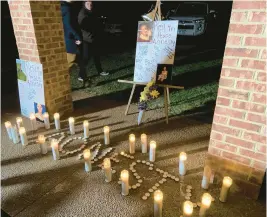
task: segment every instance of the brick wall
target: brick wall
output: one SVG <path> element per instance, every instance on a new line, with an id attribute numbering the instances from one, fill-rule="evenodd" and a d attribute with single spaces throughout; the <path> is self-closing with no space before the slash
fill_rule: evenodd
<path id="1" fill-rule="evenodd" d="M 266 64 L 266 1 L 234 1 L 232 11 L 223 62 L 216 105 L 213 122 L 209 146 L 209 154 L 207 162 L 219 172 L 223 175 L 227 174 L 231 174 L 239 186 L 240 190 L 249 196 L 256 198 L 266 169 Z"/>
<path id="2" fill-rule="evenodd" d="M 59 111 L 62 115 L 71 112 L 73 109 L 72 105 L 70 81 L 66 54 L 61 13 L 59 1 L 35 1 L 23 0 L 19 1 L 15 0 L 10 0 L 9 5 L 10 11 L 20 59 L 41 63 L 43 66 L 44 80 L 45 100 L 48 112 L 52 114 Z"/>

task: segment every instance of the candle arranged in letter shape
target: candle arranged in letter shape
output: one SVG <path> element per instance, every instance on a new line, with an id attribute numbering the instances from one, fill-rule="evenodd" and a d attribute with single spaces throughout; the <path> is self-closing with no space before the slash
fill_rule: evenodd
<path id="1" fill-rule="evenodd" d="M 193 210 L 193 203 L 190 201 L 185 201 L 183 205 L 183 217 L 187 217 L 192 216 Z"/>
<path id="2" fill-rule="evenodd" d="M 135 152 L 135 135 L 134 134 L 130 134 L 129 137 L 129 150 L 130 154 L 134 154 Z"/>
<path id="3" fill-rule="evenodd" d="M 70 117 L 69 120 L 69 126 L 70 134 L 73 135 L 75 134 L 75 128 L 74 123 L 75 121 L 73 117 Z"/>
<path id="4" fill-rule="evenodd" d="M 155 141 L 151 141 L 150 144 L 149 159 L 151 162 L 155 162 L 156 152 L 156 142 Z"/>
<path id="5" fill-rule="evenodd" d="M 10 122 L 8 120 L 6 123 L 5 121 L 5 125 L 8 135 L 9 139 L 12 139 L 12 127 Z"/>
<path id="6" fill-rule="evenodd" d="M 106 126 L 103 128 L 104 132 L 104 141 L 105 145 L 109 145 L 110 143 L 110 128 L 107 126 Z"/>
<path id="7" fill-rule="evenodd" d="M 179 158 L 179 174 L 183 176 L 184 175 L 186 174 L 185 161 L 187 160 L 187 156 L 185 152 L 181 152 Z"/>
<path id="8" fill-rule="evenodd" d="M 20 127 L 22 128 L 19 128 L 19 132 L 22 145 L 25 146 L 28 144 L 28 141 L 25 128 L 24 127 Z"/>
<path id="9" fill-rule="evenodd" d="M 109 158 L 105 158 L 103 164 L 104 164 L 103 167 L 104 172 L 105 176 L 105 181 L 108 182 L 112 181 L 112 176 L 111 163 Z"/>
<path id="10" fill-rule="evenodd" d="M 85 170 L 86 172 L 90 172 L 92 171 L 91 158 L 91 154 L 90 149 L 85 149 L 83 152 L 84 161 L 85 165 Z"/>
<path id="11" fill-rule="evenodd" d="M 46 112 L 43 114 L 44 120 L 45 129 L 50 129 L 50 127 L 49 114 Z"/>
<path id="12" fill-rule="evenodd" d="M 141 134 L 141 147 L 142 153 L 147 153 L 147 135 L 145 134 Z"/>
<path id="13" fill-rule="evenodd" d="M 129 172 L 127 170 L 123 170 L 122 172 L 121 170 L 121 179 L 122 191 L 122 195 L 126 196 L 127 195 L 129 194 Z"/>
<path id="14" fill-rule="evenodd" d="M 89 123 L 86 119 L 83 123 L 84 133 L 84 138 L 89 138 Z"/>
<path id="15" fill-rule="evenodd" d="M 23 127 L 23 122 L 21 117 L 17 117 L 16 120 L 17 125 L 18 129 L 21 127 Z"/>
<path id="16" fill-rule="evenodd" d="M 209 166 L 205 166 L 204 169 L 203 177 L 202 180 L 201 187 L 204 189 L 208 189 L 209 187 L 211 172 L 211 170 Z"/>
<path id="17" fill-rule="evenodd" d="M 209 206 L 210 208 L 212 198 L 210 194 L 208 193 L 204 193 L 202 197 L 201 205 L 199 215 L 201 217 L 205 217 L 208 209 L 209 209 Z"/>
<path id="18" fill-rule="evenodd" d="M 219 200 L 222 202 L 226 202 L 228 193 L 230 188 L 232 184 L 232 180 L 229 176 L 225 176 L 227 177 L 224 177 L 222 187 L 220 194 Z"/>
<path id="19" fill-rule="evenodd" d="M 15 124 L 12 128 L 12 139 L 14 144 L 20 143 L 19 142 L 19 138 L 18 134 L 17 127 Z"/>
<path id="20" fill-rule="evenodd" d="M 162 217 L 162 213 L 163 201 L 163 194 L 160 190 L 156 190 L 154 193 L 154 217 Z"/>
<path id="21" fill-rule="evenodd" d="M 51 144 L 52 152 L 54 161 L 55 160 L 59 160 L 60 159 L 59 152 L 59 148 L 58 141 L 56 139 L 52 139 Z"/>
<path id="22" fill-rule="evenodd" d="M 55 127 L 58 131 L 59 130 L 61 129 L 60 122 L 60 114 L 59 113 L 55 113 L 54 115 L 54 119 Z"/>
<path id="23" fill-rule="evenodd" d="M 35 131 L 37 129 L 36 122 L 36 118 L 34 113 L 31 113 L 30 116 L 31 126 L 33 131 Z"/>
<path id="24" fill-rule="evenodd" d="M 38 135 L 38 143 L 40 144 L 41 154 L 46 154 L 47 152 L 47 148 L 46 139 L 44 135 Z"/>

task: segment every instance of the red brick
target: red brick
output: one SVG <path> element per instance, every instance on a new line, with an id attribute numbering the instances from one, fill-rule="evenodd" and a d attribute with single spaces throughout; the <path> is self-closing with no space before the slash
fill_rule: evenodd
<path id="1" fill-rule="evenodd" d="M 232 11 L 231 16 L 231 22 L 245 22 L 247 19 L 247 12 L 243 11 L 245 12 L 238 12 Z"/>
<path id="2" fill-rule="evenodd" d="M 227 124 L 228 120 L 228 118 L 227 117 L 219 116 L 215 114 L 213 118 L 213 120 L 215 123 L 222 124 Z"/>
<path id="3" fill-rule="evenodd" d="M 227 40 L 226 44 L 229 45 L 241 45 L 242 39 L 242 37 L 240 36 L 236 36 L 230 35 L 228 32 Z"/>
<path id="4" fill-rule="evenodd" d="M 262 70 L 266 70 L 266 61 L 253 60 L 249 59 L 245 59 L 243 60 L 242 61 L 241 66 L 247 68 Z"/>
<path id="5" fill-rule="evenodd" d="M 257 150 L 256 148 L 257 152 L 263 153 L 261 154 L 266 154 L 266 144 L 264 145 L 257 144 Z"/>
<path id="6" fill-rule="evenodd" d="M 237 99 L 248 100 L 248 92 L 244 92 L 231 90 L 225 89 L 220 87 L 218 91 L 218 95 L 220 96 L 224 96 L 225 97 Z"/>
<path id="7" fill-rule="evenodd" d="M 266 144 L 266 136 L 261 135 L 249 132 L 244 132 L 243 138 L 247 140 L 249 140 L 257 142 L 264 144 Z"/>
<path id="8" fill-rule="evenodd" d="M 246 165 L 250 165 L 251 161 L 250 159 L 244 157 L 228 152 L 223 151 L 222 153 L 222 157 L 238 162 Z"/>
<path id="9" fill-rule="evenodd" d="M 220 125 L 213 123 L 212 128 L 212 130 L 216 131 L 220 133 L 224 133 L 230 135 L 238 136 L 240 134 L 240 130 L 235 129 L 225 126 Z"/>
<path id="10" fill-rule="evenodd" d="M 266 82 L 266 72 L 259 72 L 257 76 L 257 80 L 259 81 L 263 81 Z"/>
<path id="11" fill-rule="evenodd" d="M 264 1 L 233 1 L 233 5 L 232 7 L 233 11 L 235 9 L 250 9 L 248 10 L 255 9 L 262 9 L 266 8 L 266 2 Z"/>
<path id="12" fill-rule="evenodd" d="M 262 162 L 256 161 L 254 159 L 253 164 L 253 168 L 254 168 L 265 171 L 266 167 L 266 162 Z"/>
<path id="13" fill-rule="evenodd" d="M 222 151 L 217 149 L 218 148 L 214 148 L 210 146 L 209 145 L 208 153 L 212 154 L 213 155 L 220 156 Z"/>
<path id="14" fill-rule="evenodd" d="M 23 50 L 23 54 L 30 55 L 34 54 L 33 53 L 32 50 L 24 49 Z"/>
<path id="15" fill-rule="evenodd" d="M 20 4 L 19 9 L 25 12 L 26 11 L 30 11 L 31 10 L 30 5 L 21 5 Z"/>
<path id="16" fill-rule="evenodd" d="M 243 147 L 249 149 L 254 149 L 255 146 L 254 143 L 244 140 L 243 140 L 229 136 L 226 136 L 225 142 L 226 141 L 228 143 L 238 146 Z"/>
<path id="17" fill-rule="evenodd" d="M 236 108 L 249 111 L 260 113 L 264 113 L 265 111 L 265 106 L 252 103 L 239 101 L 235 100 L 232 103 L 232 107 L 235 108 Z"/>
<path id="18" fill-rule="evenodd" d="M 223 140 L 223 134 L 212 131 L 210 137 L 212 139 L 213 139 L 221 141 Z"/>
<path id="19" fill-rule="evenodd" d="M 225 143 L 214 140 L 211 140 L 210 146 L 211 144 L 212 146 L 223 150 L 226 151 L 234 153 L 237 151 L 237 147 L 231 145 L 225 144 Z"/>
<path id="20" fill-rule="evenodd" d="M 267 16 L 266 12 L 260 12 L 254 11 L 250 11 L 248 17 L 248 21 L 255 22 L 260 22 L 265 23 L 266 21 L 266 16 Z"/>
<path id="21" fill-rule="evenodd" d="M 225 98 L 221 97 L 217 97 L 217 99 L 216 104 L 225 106 L 229 106 L 230 104 L 230 99 Z"/>
<path id="22" fill-rule="evenodd" d="M 227 68 L 223 68 L 221 74 L 221 76 L 230 77 L 236 78 L 247 79 L 252 79 L 253 77 L 253 72 L 251 71 L 245 70 L 233 69 Z"/>
<path id="23" fill-rule="evenodd" d="M 264 92 L 262 93 L 266 92 L 266 84 L 259 84 L 254 82 L 246 81 L 238 81 L 236 85 L 237 88 L 240 89 L 246 90 L 260 92 Z"/>
<path id="24" fill-rule="evenodd" d="M 261 34 L 263 29 L 263 27 L 264 25 L 255 24 L 253 25 L 245 24 L 247 25 L 239 24 L 231 24 L 230 22 L 229 28 L 229 32 L 233 33 L 248 34 Z"/>
<path id="25" fill-rule="evenodd" d="M 223 115 L 228 117 L 232 117 L 241 119 L 245 116 L 245 112 L 241 111 L 238 111 L 234 109 L 228 108 L 217 106 L 216 106 L 214 114 L 219 115 Z"/>
<path id="26" fill-rule="evenodd" d="M 259 103 L 266 104 L 266 95 L 265 94 L 253 93 L 252 97 L 252 101 L 255 102 Z"/>
<path id="27" fill-rule="evenodd" d="M 266 60 L 267 58 L 267 56 L 266 49 L 264 49 L 261 54 L 261 57 L 259 58 Z"/>
<path id="28" fill-rule="evenodd" d="M 247 120 L 257 123 L 259 123 L 266 124 L 266 115 L 259 115 L 251 113 L 248 113 L 247 118 Z"/>
<path id="29" fill-rule="evenodd" d="M 249 158 L 251 158 L 262 161 L 266 161 L 266 154 L 256 153 L 253 151 L 248 150 L 240 148 L 239 150 L 240 154 Z"/>
<path id="30" fill-rule="evenodd" d="M 242 121 L 241 121 L 230 119 L 229 125 L 235 127 L 242 129 L 245 129 L 251 131 L 259 132 L 261 128 L 261 126 L 254 124 L 249 123 Z"/>
<path id="31" fill-rule="evenodd" d="M 258 53 L 258 50 L 254 49 L 240 48 L 226 48 L 225 51 L 225 56 L 244 57 L 249 57 L 253 58 L 257 57 Z"/>
<path id="32" fill-rule="evenodd" d="M 265 47 L 266 45 L 266 38 L 262 37 L 246 37 L 245 40 L 245 45 L 250 46 L 256 46 Z"/>
<path id="33" fill-rule="evenodd" d="M 238 59 L 230 58 L 232 59 L 224 58 L 223 61 L 223 67 L 227 66 L 230 67 L 236 67 L 238 63 Z"/>
<path id="34" fill-rule="evenodd" d="M 220 80 L 219 85 L 222 86 L 229 87 L 233 87 L 235 82 L 234 79 L 229 79 L 221 77 Z"/>
<path id="35" fill-rule="evenodd" d="M 9 4 L 9 7 L 10 11 L 18 11 L 18 7 L 19 8 L 17 4 L 16 5 L 14 4 Z"/>

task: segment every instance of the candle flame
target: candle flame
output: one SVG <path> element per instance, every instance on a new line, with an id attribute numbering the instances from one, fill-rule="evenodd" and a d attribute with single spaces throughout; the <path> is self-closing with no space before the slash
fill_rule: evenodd
<path id="1" fill-rule="evenodd" d="M 187 154 L 185 152 L 181 152 L 179 158 L 181 158 L 179 159 L 183 161 L 187 160 Z"/>
<path id="2" fill-rule="evenodd" d="M 90 159 L 91 155 L 90 149 L 85 149 L 83 152 L 83 156 L 85 160 L 86 160 Z"/>
<path id="3" fill-rule="evenodd" d="M 104 168 L 110 168 L 111 167 L 111 163 L 109 158 L 105 158 L 103 162 L 104 166 Z"/>
<path id="4" fill-rule="evenodd" d="M 105 133 L 108 133 L 110 130 L 109 126 L 105 126 L 103 129 Z"/>
<path id="5" fill-rule="evenodd" d="M 56 139 L 52 139 L 51 143 L 51 147 L 56 148 L 58 148 L 58 140 Z"/>
<path id="6" fill-rule="evenodd" d="M 69 123 L 74 123 L 74 121 L 75 121 L 73 117 L 69 117 Z"/>
<path id="7" fill-rule="evenodd" d="M 33 113 L 30 114 L 30 119 L 32 120 L 36 119 L 35 114 Z"/>
<path id="8" fill-rule="evenodd" d="M 11 127 L 11 123 L 8 121 L 6 122 L 5 123 L 5 127 L 7 128 Z"/>
<path id="9" fill-rule="evenodd" d="M 135 135 L 134 134 L 130 134 L 129 136 L 129 140 L 132 142 L 136 141 L 135 140 Z"/>
<path id="10" fill-rule="evenodd" d="M 202 204 L 206 206 L 206 207 L 210 207 L 212 199 L 212 196 L 208 193 L 204 193 L 202 197 Z"/>
<path id="11" fill-rule="evenodd" d="M 156 146 L 156 142 L 154 141 L 150 141 L 150 148 L 154 148 L 155 150 Z"/>
<path id="12" fill-rule="evenodd" d="M 163 195 L 162 191 L 158 190 L 157 189 L 154 193 L 154 200 L 157 201 L 162 201 L 163 197 Z"/>
<path id="13" fill-rule="evenodd" d="M 24 127 L 20 127 L 19 129 L 19 133 L 22 134 L 26 133 L 26 131 Z"/>
<path id="14" fill-rule="evenodd" d="M 193 203 L 190 201 L 185 201 L 184 203 L 183 210 L 184 214 L 185 214 L 189 215 L 193 213 Z"/>
<path id="15" fill-rule="evenodd" d="M 54 119 L 59 119 L 60 118 L 60 114 L 59 113 L 55 113 L 54 115 Z"/>
<path id="16" fill-rule="evenodd" d="M 46 111 L 43 115 L 44 118 L 48 118 L 49 116 L 49 115 Z"/>
<path id="17" fill-rule="evenodd" d="M 123 180 L 124 179 L 128 179 L 129 175 L 129 172 L 126 170 L 122 170 L 121 173 L 121 179 Z"/>
<path id="18" fill-rule="evenodd" d="M 21 117 L 17 117 L 16 120 L 17 123 L 21 122 L 20 123 L 22 122 L 22 118 Z"/>
<path id="19" fill-rule="evenodd" d="M 89 126 L 89 123 L 86 119 L 83 123 L 84 128 L 85 127 Z"/>
<path id="20" fill-rule="evenodd" d="M 228 186 L 226 187 L 230 187 L 232 184 L 232 180 L 229 176 L 225 176 L 227 177 L 224 177 L 223 181 L 223 185 Z"/>
<path id="21" fill-rule="evenodd" d="M 46 139 L 45 136 L 40 134 L 39 136 L 38 134 L 38 142 L 42 143 L 45 142 Z"/>

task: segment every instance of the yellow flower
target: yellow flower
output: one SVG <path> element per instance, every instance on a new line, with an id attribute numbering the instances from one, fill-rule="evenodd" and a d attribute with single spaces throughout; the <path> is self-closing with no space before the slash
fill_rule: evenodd
<path id="1" fill-rule="evenodd" d="M 151 81 L 147 83 L 146 87 L 148 87 L 148 88 L 152 86 L 154 83 L 154 81 Z"/>
<path id="2" fill-rule="evenodd" d="M 145 87 L 144 89 L 144 93 L 145 91 L 146 93 L 149 91 L 149 87 Z"/>
<path id="3" fill-rule="evenodd" d="M 143 92 L 145 91 L 141 92 L 140 101 L 146 101 L 147 100 L 147 96 L 145 92 Z"/>
<path id="4" fill-rule="evenodd" d="M 153 90 L 150 94 L 153 98 L 157 98 L 159 96 L 159 92 L 157 90 Z"/>

